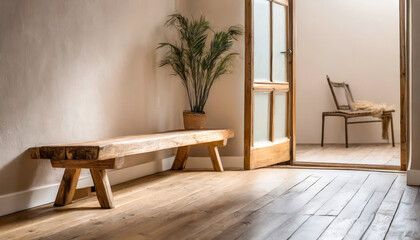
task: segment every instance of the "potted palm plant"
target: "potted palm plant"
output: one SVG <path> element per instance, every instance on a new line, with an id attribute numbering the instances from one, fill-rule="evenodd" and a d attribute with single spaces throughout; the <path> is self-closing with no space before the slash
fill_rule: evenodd
<path id="1" fill-rule="evenodd" d="M 169 16 L 165 26 L 176 28 L 179 38 L 179 42 L 175 43 L 160 43 L 158 48 L 167 48 L 166 54 L 158 66 L 162 67 L 168 65 L 172 68 L 173 74 L 179 77 L 186 90 L 190 108 L 191 109 L 183 113 L 185 129 L 203 129 L 206 125 L 206 115 L 204 109 L 206 103 L 211 89 L 215 81 L 221 76 L 230 72 L 232 59 L 239 54 L 231 51 L 234 41 L 237 41 L 239 36 L 243 34 L 243 28 L 239 25 L 229 27 L 227 31 L 213 31 L 209 23 L 203 15 L 200 19 L 187 18 L 179 14 L 174 14 Z"/>

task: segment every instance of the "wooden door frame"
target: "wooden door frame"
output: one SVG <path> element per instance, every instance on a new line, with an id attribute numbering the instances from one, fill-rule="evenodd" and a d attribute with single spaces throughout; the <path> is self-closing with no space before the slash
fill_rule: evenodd
<path id="1" fill-rule="evenodd" d="M 408 5 L 407 0 L 399 0 L 399 16 L 400 38 L 400 107 L 401 111 L 400 118 L 400 135 L 401 161 L 400 170 L 405 171 L 407 170 L 408 155 L 409 137 L 408 119 L 409 109 L 408 97 L 409 91 L 408 87 L 407 66 L 407 56 L 408 56 L 407 52 L 408 36 L 407 38 L 408 14 Z"/>
<path id="2" fill-rule="evenodd" d="M 244 128 L 244 169 L 248 170 L 260 167 L 265 164 L 260 164 L 253 163 L 252 155 L 253 141 L 253 92 L 257 92 L 265 89 L 271 91 L 270 96 L 271 113 L 270 114 L 270 124 L 271 128 L 270 135 L 270 141 L 274 141 L 274 112 L 274 95 L 278 92 L 288 92 L 287 107 L 288 116 L 286 118 L 286 124 L 288 127 L 293 121 L 293 99 L 294 94 L 293 89 L 294 84 L 293 63 L 294 53 L 293 49 L 294 45 L 293 38 L 293 27 L 289 28 L 293 24 L 291 10 L 286 13 L 287 19 L 286 28 L 288 32 L 287 37 L 287 49 L 292 49 L 293 54 L 289 54 L 287 60 L 293 64 L 287 63 L 288 81 L 287 86 L 283 83 L 274 83 L 275 86 L 269 86 L 265 83 L 253 83 L 254 72 L 253 65 L 254 51 L 253 40 L 253 4 L 254 0 L 245 0 L 245 86 L 245 106 L 244 117 L 245 121 Z M 279 142 L 270 146 L 264 147 L 272 149 L 273 155 L 278 154 L 290 156 L 288 162 L 290 162 L 292 155 L 288 153 L 292 151 L 294 131 L 287 127 L 287 142 Z M 293 0 L 267 0 L 267 1 L 285 6 L 289 9 L 293 9 Z M 270 34 L 272 37 L 272 15 L 270 15 Z M 265 151 L 261 149 L 254 149 L 255 153 Z M 284 144 L 287 144 L 287 152 L 284 152 Z M 270 5 L 270 14 L 272 14 L 272 5 Z M 271 51 L 270 64 L 273 61 Z M 272 50 L 272 39 L 269 46 Z M 272 67 L 271 65 L 270 73 L 272 78 Z M 267 157 L 273 159 L 273 157 L 268 154 Z M 253 90 L 253 88 L 258 88 L 258 90 Z M 265 161 L 266 164 L 271 161 Z"/>
<path id="3" fill-rule="evenodd" d="M 302 166 L 334 167 L 355 168 L 385 169 L 388 170 L 398 170 L 407 171 L 408 146 L 409 144 L 408 131 L 408 100 L 407 55 L 407 5 L 407 0 L 399 0 L 399 21 L 400 55 L 400 148 L 401 156 L 400 166 L 374 165 L 349 164 L 333 163 L 314 163 L 296 162 L 296 73 L 296 55 L 295 51 L 296 41 L 296 19 L 295 0 L 289 0 L 290 15 L 289 20 L 292 28 L 290 34 L 292 39 L 291 43 L 292 55 L 292 68 L 290 77 L 291 81 L 289 82 L 291 90 L 289 93 L 291 101 L 289 105 L 291 107 L 290 120 L 292 124 L 290 134 L 290 145 L 291 165 Z M 252 67 L 253 49 L 253 13 L 252 6 L 253 0 L 245 0 L 245 93 L 245 112 L 244 139 L 244 165 L 245 169 L 249 169 L 249 161 L 248 161 L 250 154 L 250 147 L 252 143 L 252 136 L 251 132 L 252 128 L 252 87 L 253 65 Z M 270 0 L 276 2 L 282 0 Z"/>

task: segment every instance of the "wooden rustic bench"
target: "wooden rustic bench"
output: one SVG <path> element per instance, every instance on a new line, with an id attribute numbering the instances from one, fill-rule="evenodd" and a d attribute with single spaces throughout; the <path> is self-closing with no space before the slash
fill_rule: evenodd
<path id="1" fill-rule="evenodd" d="M 150 152 L 173 148 L 178 148 L 172 167 L 173 170 L 180 170 L 185 168 L 191 146 L 196 145 L 207 145 L 214 170 L 223 172 L 223 168 L 218 150 L 218 146 L 225 146 L 228 139 L 234 136 L 233 130 L 229 129 L 222 129 L 220 130 L 181 130 L 145 135 L 136 135 L 113 138 L 68 144 L 52 145 L 31 148 L 31 155 L 33 159 L 50 159 L 53 167 L 58 168 L 66 168 L 55 201 L 55 206 L 62 206 L 71 203 L 75 192 L 79 176 L 82 168 L 86 168 L 90 169 L 98 200 L 102 208 L 113 208 L 114 206 L 110 184 L 107 176 L 106 169 L 117 169 L 123 166 L 125 156 Z"/>

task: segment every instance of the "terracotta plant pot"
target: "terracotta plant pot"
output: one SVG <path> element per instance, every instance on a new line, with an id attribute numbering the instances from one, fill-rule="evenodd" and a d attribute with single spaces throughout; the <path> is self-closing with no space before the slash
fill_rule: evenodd
<path id="1" fill-rule="evenodd" d="M 184 111 L 183 114 L 184 123 L 184 127 L 186 130 L 190 130 L 205 129 L 206 127 L 206 114 L 204 113 L 196 113 L 189 111 Z"/>

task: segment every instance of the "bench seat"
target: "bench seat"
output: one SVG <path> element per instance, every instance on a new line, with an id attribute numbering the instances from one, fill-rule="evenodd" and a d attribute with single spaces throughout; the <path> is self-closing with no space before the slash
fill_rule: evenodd
<path id="1" fill-rule="evenodd" d="M 136 135 L 81 142 L 65 144 L 59 144 L 35 147 L 31 148 L 31 157 L 34 159 L 50 159 L 53 167 L 66 169 L 63 176 L 55 202 L 55 206 L 63 206 L 68 204 L 72 201 L 77 184 L 81 169 L 86 168 L 90 169 L 98 199 L 102 208 L 114 208 L 111 189 L 108 178 L 106 173 L 106 169 L 117 169 L 123 166 L 125 156 L 138 154 L 173 148 L 178 148 L 172 168 L 174 170 L 181 170 L 185 168 L 191 146 L 198 145 L 207 145 L 214 170 L 219 171 L 223 171 L 223 167 L 219 156 L 218 147 L 227 145 L 227 139 L 234 137 L 234 133 L 232 129 L 207 129 L 205 130 L 179 130 L 152 134 Z"/>

